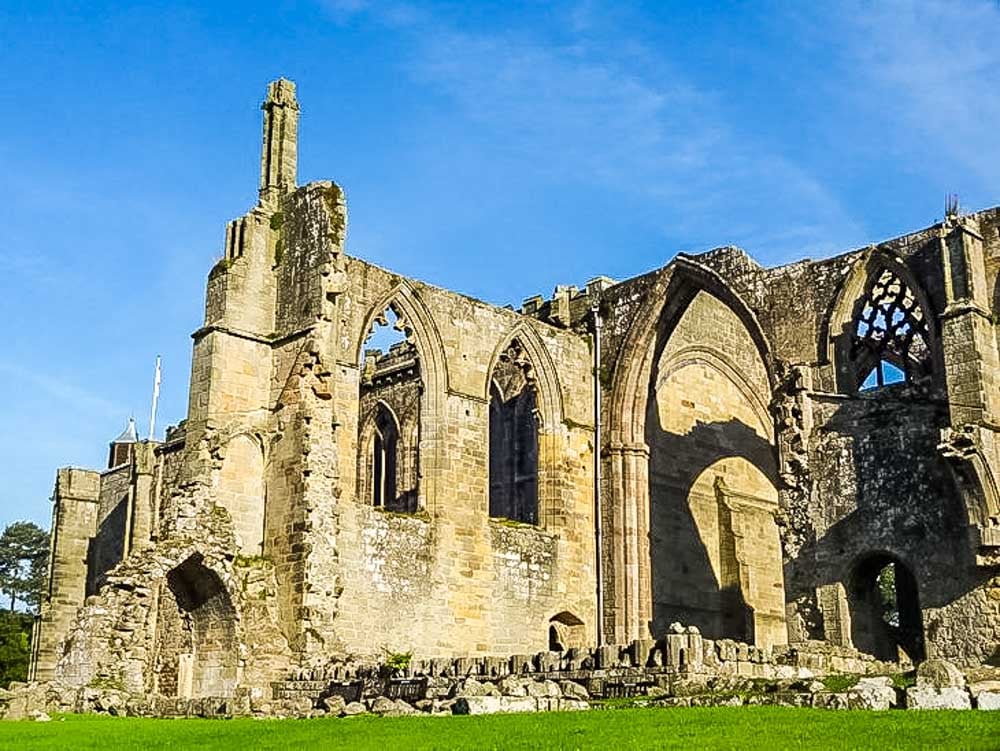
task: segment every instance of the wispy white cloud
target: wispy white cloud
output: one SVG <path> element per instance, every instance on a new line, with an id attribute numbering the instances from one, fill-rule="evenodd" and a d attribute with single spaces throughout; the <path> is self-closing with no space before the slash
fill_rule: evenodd
<path id="1" fill-rule="evenodd" d="M 97 395 L 66 378 L 42 373 L 14 363 L 0 362 L 0 377 L 9 382 L 6 390 L 12 394 L 41 392 L 64 406 L 85 414 L 98 416 L 105 420 L 107 415 L 117 415 L 125 413 L 121 405 Z"/>
<path id="2" fill-rule="evenodd" d="M 711 242 L 739 241 L 781 255 L 831 251 L 859 241 L 865 235 L 859 224 L 819 180 L 781 154 L 767 151 L 728 120 L 725 104 L 712 92 L 699 89 L 669 60 L 629 38 L 615 36 L 614 50 L 581 41 L 557 45 L 519 34 L 485 35 L 440 29 L 424 38 L 413 73 L 423 82 L 451 96 L 467 119 L 496 138 L 525 168 L 539 176 L 596 184 L 608 189 L 637 194 L 661 207 L 665 232 Z"/>
<path id="3" fill-rule="evenodd" d="M 837 12 L 812 18 L 814 36 L 835 34 L 839 43 L 836 47 L 855 97 L 862 100 L 899 135 L 891 145 L 912 162 L 916 153 L 924 167 L 948 169 L 948 161 L 977 177 L 986 193 L 995 196 L 1000 186 L 1000 131 L 995 124 L 1000 121 L 1000 98 L 997 94 L 997 72 L 1000 68 L 1000 4 L 993 0 L 883 0 L 877 3 L 854 1 L 838 6 Z"/>
<path id="4" fill-rule="evenodd" d="M 735 241 L 772 258 L 829 252 L 861 242 L 866 236 L 860 223 L 816 177 L 784 155 L 762 147 L 729 117 L 725 99 L 684 76 L 682 63 L 649 46 L 616 19 L 615 11 L 594 0 L 585 0 L 550 14 L 546 30 L 525 27 L 490 30 L 461 29 L 444 18 L 415 13 L 408 16 L 414 45 L 404 68 L 416 81 L 450 100 L 468 130 L 533 180 L 591 185 L 640 199 L 659 215 L 664 236 L 687 238 L 693 249 Z M 327 0 L 341 12 L 363 13 L 378 23 L 387 23 L 409 6 L 400 3 Z"/>
<path id="5" fill-rule="evenodd" d="M 1000 4 L 992 0 L 852 0 L 834 5 L 805 6 L 779 2 L 770 9 L 766 24 L 770 32 L 805 45 L 799 63 L 817 61 L 808 83 L 826 91 L 837 111 L 826 119 L 820 95 L 809 100 L 813 110 L 796 113 L 803 129 L 822 125 L 828 149 L 856 162 L 846 170 L 793 141 L 787 145 L 757 124 L 743 125 L 725 93 L 705 87 L 667 47 L 653 47 L 637 28 L 640 15 L 594 0 L 546 6 L 543 23 L 474 25 L 421 5 L 419 12 L 407 3 L 375 0 L 327 0 L 327 7 L 410 32 L 410 53 L 400 67 L 414 80 L 453 105 L 446 117 L 467 126 L 467 134 L 501 156 L 506 166 L 532 180 L 590 185 L 642 200 L 649 213 L 659 214 L 664 235 L 690 242 L 691 249 L 734 241 L 773 261 L 826 254 L 872 241 L 858 191 L 842 192 L 847 181 L 865 172 L 865 159 L 874 162 L 868 179 L 903 180 L 921 180 L 931 192 L 944 185 L 972 193 L 972 204 L 993 201 L 1000 185 L 1000 104 L 994 74 L 1000 67 Z M 776 134 L 798 127 L 788 120 L 776 125 Z M 889 187 L 868 193 L 877 199 L 888 195 Z"/>

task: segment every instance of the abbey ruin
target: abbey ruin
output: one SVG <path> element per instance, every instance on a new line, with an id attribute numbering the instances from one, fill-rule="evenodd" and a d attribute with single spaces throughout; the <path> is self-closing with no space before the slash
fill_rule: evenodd
<path id="1" fill-rule="evenodd" d="M 890 662 L 944 658 L 964 667 L 1000 662 L 1000 207 L 963 216 L 956 208 L 928 229 L 827 259 L 765 269 L 735 246 L 675 258 L 662 268 L 619 282 L 602 277 L 525 300 L 520 310 L 495 306 L 394 273 L 346 253 L 346 196 L 332 181 L 296 185 L 298 107 L 294 85 L 283 78 L 267 87 L 258 205 L 226 226 L 224 255 L 208 274 L 204 325 L 194 332 L 188 416 L 161 441 L 141 441 L 129 430 L 112 444 L 107 470 L 59 469 L 55 484 L 51 576 L 34 640 L 33 679 L 78 686 L 109 680 L 131 692 L 180 697 L 228 697 L 340 659 L 410 652 L 421 660 L 554 654 L 661 639 L 677 623 L 696 628 L 704 640 L 744 642 L 761 653 L 818 642 Z M 400 338 L 392 347 L 374 347 L 387 330 Z"/>

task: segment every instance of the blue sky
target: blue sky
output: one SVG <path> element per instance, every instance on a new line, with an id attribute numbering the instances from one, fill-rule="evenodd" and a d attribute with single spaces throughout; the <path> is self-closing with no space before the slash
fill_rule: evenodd
<path id="1" fill-rule="evenodd" d="M 133 412 L 145 431 L 155 354 L 165 360 L 160 425 L 179 421 L 185 415 L 191 334 L 201 323 L 205 277 L 222 250 L 224 224 L 254 203 L 258 171 L 259 105 L 267 81 L 281 74 L 297 81 L 302 109 L 299 182 L 331 177 L 348 191 L 350 252 L 413 276 L 504 305 L 603 273 L 621 279 L 661 265 L 676 253 L 738 243 L 766 265 L 827 255 L 926 226 L 942 216 L 945 193 L 958 193 L 965 208 L 1000 204 L 999 6 L 994 0 L 931 2 L 555 2 L 411 3 L 356 0 L 142 5 L 5 0 L 0 9 L 0 311 L 8 331 L 0 359 L 3 428 L 0 432 L 0 525 L 21 517 L 48 524 L 54 469 L 63 465 L 104 467 L 108 443 Z"/>

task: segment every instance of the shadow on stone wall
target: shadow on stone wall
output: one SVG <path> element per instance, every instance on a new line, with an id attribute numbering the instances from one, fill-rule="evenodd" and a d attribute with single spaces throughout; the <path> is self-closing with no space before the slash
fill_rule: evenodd
<path id="1" fill-rule="evenodd" d="M 742 458 L 762 472 L 773 485 L 776 473 L 773 446 L 750 427 L 735 419 L 724 422 L 698 422 L 688 433 L 681 435 L 662 430 L 656 410 L 655 396 L 650 396 L 646 422 L 646 441 L 650 448 L 649 471 L 650 497 L 650 546 L 653 607 L 652 634 L 665 633 L 672 621 L 697 626 L 708 638 L 730 638 L 753 643 L 753 612 L 745 600 L 738 583 L 723 586 L 713 568 L 711 556 L 691 508 L 690 495 L 697 479 L 711 466 L 722 459 Z"/>
<path id="2" fill-rule="evenodd" d="M 992 574 L 976 566 L 968 538 L 965 506 L 947 466 L 937 451 L 940 428 L 947 424 L 947 409 L 902 384 L 888 387 L 868 398 L 847 401 L 835 408 L 826 422 L 818 425 L 811 451 L 814 483 L 809 520 L 793 520 L 794 525 L 810 527 L 797 556 L 785 566 L 790 597 L 828 585 L 842 585 L 856 647 L 885 657 L 899 645 L 913 660 L 923 659 L 925 652 L 961 661 L 990 659 L 981 650 L 991 639 L 962 623 L 986 625 L 976 602 L 958 602 L 986 583 Z M 897 561 L 913 577 L 897 589 L 901 610 L 916 608 L 918 613 L 894 632 L 865 627 L 870 618 L 871 577 L 865 576 L 867 561 Z M 835 624 L 827 623 L 826 636 L 834 639 Z"/>
<path id="3" fill-rule="evenodd" d="M 124 496 L 101 522 L 95 536 L 88 542 L 86 596 L 95 594 L 104 582 L 106 574 L 120 562 L 124 555 L 124 544 L 127 533 L 126 524 L 128 509 L 128 497 Z"/>

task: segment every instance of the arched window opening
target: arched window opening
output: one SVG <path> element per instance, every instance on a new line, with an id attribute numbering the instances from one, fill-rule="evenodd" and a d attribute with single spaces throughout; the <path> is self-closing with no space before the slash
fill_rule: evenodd
<path id="1" fill-rule="evenodd" d="M 886 360 L 881 360 L 875 367 L 870 370 L 858 390 L 866 391 L 882 387 L 882 386 L 905 382 L 906 378 L 906 373 Z"/>
<path id="2" fill-rule="evenodd" d="M 376 416 L 372 450 L 373 476 L 373 505 L 380 507 L 393 508 L 397 507 L 397 495 L 396 490 L 399 435 L 394 419 L 383 404 L 379 404 Z"/>
<path id="3" fill-rule="evenodd" d="M 855 365 L 855 375 L 859 390 L 871 390 L 896 383 L 921 381 L 930 373 L 931 363 L 926 316 L 913 292 L 894 271 L 886 268 L 873 276 L 864 297 L 857 304 L 852 325 L 851 358 Z"/>
<path id="4" fill-rule="evenodd" d="M 374 319 L 371 332 L 362 349 L 359 386 L 358 498 L 377 507 L 399 512 L 411 513 L 418 510 L 419 447 L 421 402 L 423 391 L 420 362 L 412 331 L 395 308 L 391 306 Z"/>
<path id="5" fill-rule="evenodd" d="M 850 604 L 852 642 L 856 648 L 883 660 L 918 662 L 925 657 L 922 620 L 916 581 L 912 573 L 904 564 L 887 554 L 876 554 L 866 558 L 856 567 L 848 593 Z"/>
<path id="6" fill-rule="evenodd" d="M 489 512 L 491 517 L 504 518 L 530 524 L 538 524 L 538 428 L 537 395 L 529 362 L 519 342 L 515 339 L 500 357 L 493 374 L 490 393 L 489 418 Z"/>

